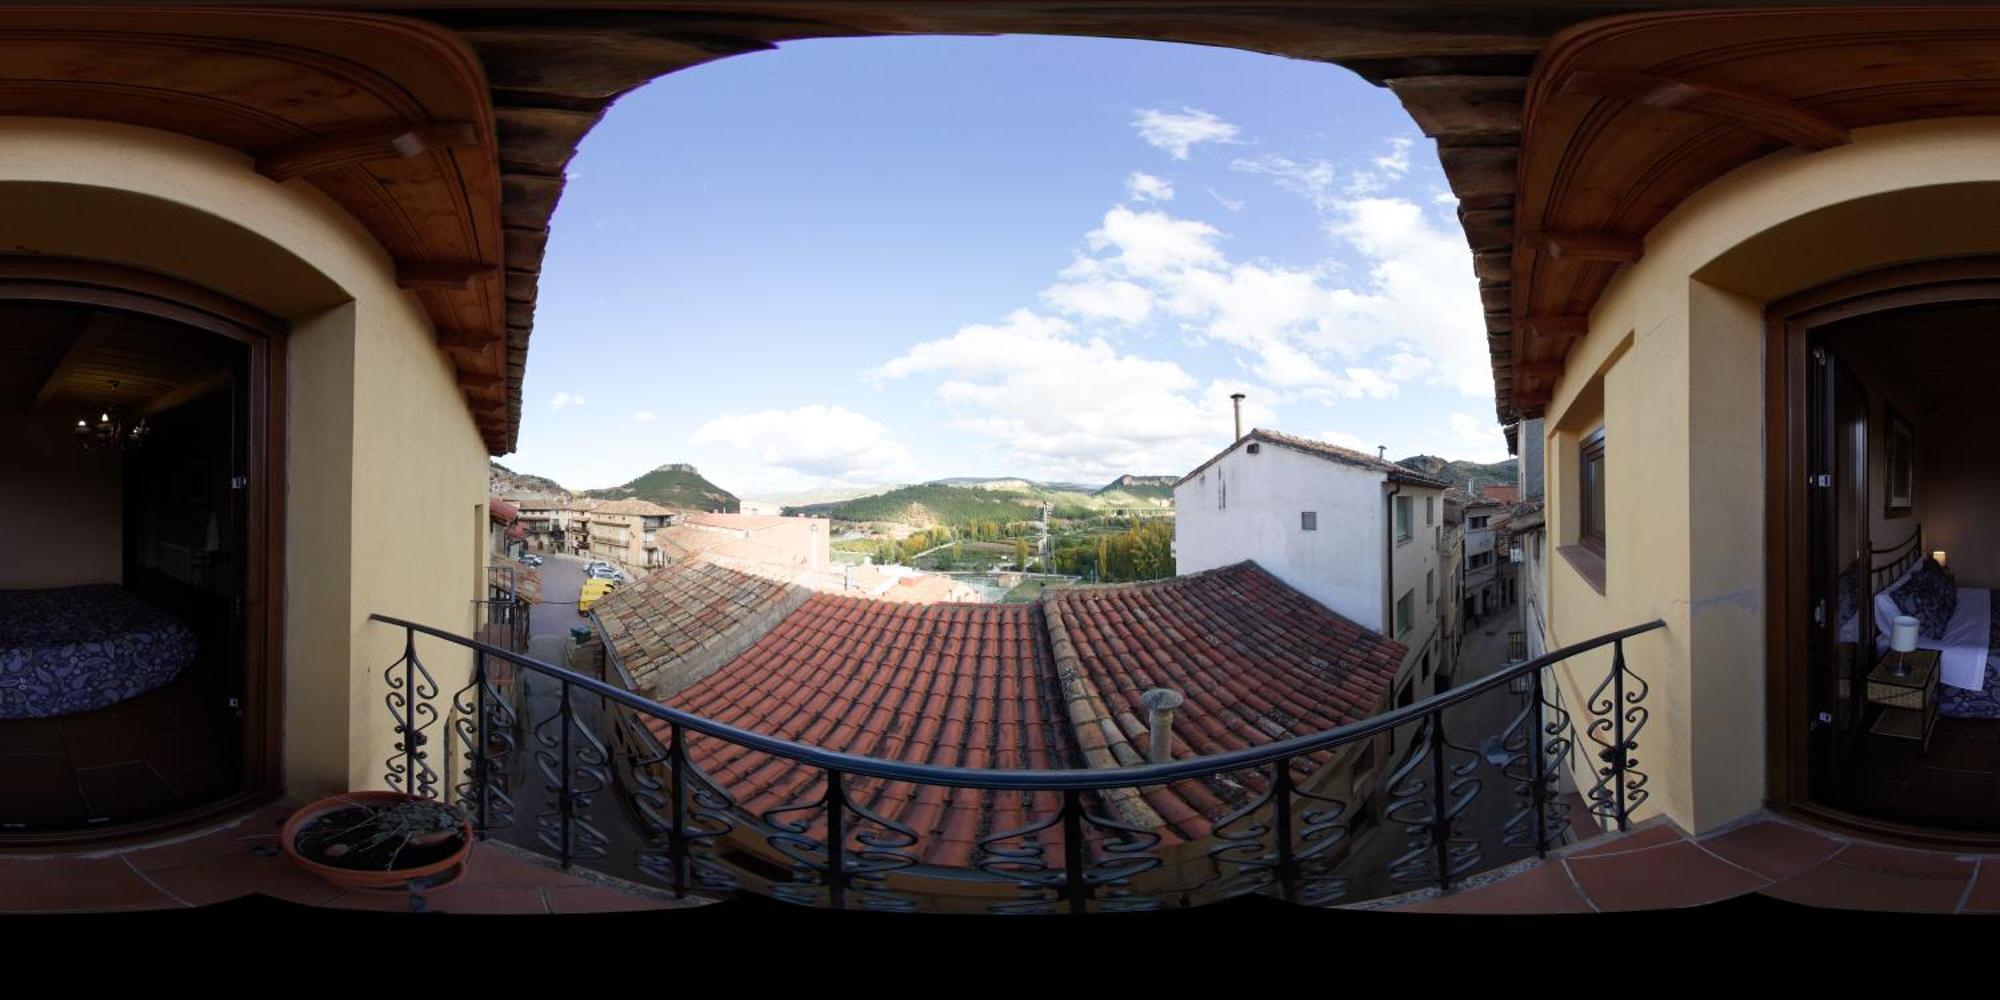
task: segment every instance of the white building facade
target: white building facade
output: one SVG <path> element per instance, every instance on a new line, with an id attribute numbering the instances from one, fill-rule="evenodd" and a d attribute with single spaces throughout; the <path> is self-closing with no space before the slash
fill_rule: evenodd
<path id="1" fill-rule="evenodd" d="M 1431 694 L 1436 674 L 1449 671 L 1450 644 L 1444 641 L 1442 609 L 1450 599 L 1442 497 L 1447 484 L 1386 461 L 1325 443 L 1257 428 L 1175 484 L 1175 554 L 1177 573 L 1188 574 L 1249 560 L 1344 617 L 1405 644 L 1410 650 L 1398 675 L 1395 700 L 1399 704 Z"/>

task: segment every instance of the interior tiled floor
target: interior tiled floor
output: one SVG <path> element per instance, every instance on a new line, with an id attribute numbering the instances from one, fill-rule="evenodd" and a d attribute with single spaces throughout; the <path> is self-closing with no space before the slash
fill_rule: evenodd
<path id="1" fill-rule="evenodd" d="M 1915 825 L 1967 830 L 2000 831 L 2000 812 L 1993 807 L 2000 798 L 2000 720 L 1939 719 L 1927 753 L 1915 742 L 1866 735 L 1856 750 L 1834 804 L 1854 813 Z"/>
<path id="2" fill-rule="evenodd" d="M 1468 914 L 1545 914 L 1604 912 L 1697 906 L 1753 892 L 1817 907 L 1858 910 L 1940 913 L 2000 913 L 2000 856 L 1908 849 L 1853 840 L 1760 813 L 1744 823 L 1693 839 L 1667 821 L 1656 820 L 1630 833 L 1599 838 L 1560 853 L 1509 876 L 1446 895 L 1425 898 L 1415 893 L 1392 911 Z"/>
<path id="3" fill-rule="evenodd" d="M 160 816 L 220 798 L 238 788 L 240 775 L 234 725 L 209 665 L 197 663 L 164 688 L 102 709 L 49 719 L 0 720 L 0 774 L 9 792 L 0 799 L 0 831 L 70 830 Z"/>
<path id="4" fill-rule="evenodd" d="M 222 827 L 175 842 L 120 851 L 38 858 L 0 858 L 0 914 L 173 909 L 201 906 L 255 894 L 312 906 L 406 912 L 412 908 L 407 893 L 349 893 L 298 869 L 277 850 L 279 829 L 296 805 L 284 804 L 265 807 Z M 646 888 L 564 872 L 540 859 L 495 843 L 476 844 L 461 882 L 425 895 L 426 909 L 447 913 L 516 914 L 582 913 L 674 908 L 695 905 Z"/>

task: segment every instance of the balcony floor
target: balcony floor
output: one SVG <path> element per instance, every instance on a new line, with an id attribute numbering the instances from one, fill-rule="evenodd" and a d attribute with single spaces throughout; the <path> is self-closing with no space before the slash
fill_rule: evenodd
<path id="1" fill-rule="evenodd" d="M 409 895 L 345 892 L 300 870 L 277 851 L 279 828 L 297 804 L 275 804 L 204 833 L 157 845 L 43 857 L 0 857 L 0 914 L 161 910 L 200 906 L 255 894 L 307 905 L 351 909 L 409 911 Z M 475 847 L 465 876 L 458 884 L 426 895 L 427 909 L 449 913 L 508 914 L 580 913 L 664 909 L 701 905 L 699 900 L 677 901 L 669 894 L 612 880 L 563 872 L 551 863 L 504 845 L 484 841 Z"/>
<path id="2" fill-rule="evenodd" d="M 1763 812 L 1745 821 L 1700 838 L 1690 837 L 1666 820 L 1655 820 L 1624 835 L 1592 839 L 1500 878 L 1448 894 L 1412 894 L 1369 907 L 1394 911 L 1464 914 L 1556 914 L 1661 909 L 1702 905 L 1754 893 L 1821 908 L 1932 913 L 2000 913 L 2000 855 L 1909 849 L 1859 841 Z"/>

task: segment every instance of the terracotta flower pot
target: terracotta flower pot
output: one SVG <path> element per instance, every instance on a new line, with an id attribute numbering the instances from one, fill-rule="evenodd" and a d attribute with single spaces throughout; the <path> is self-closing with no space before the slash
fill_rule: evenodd
<path id="1" fill-rule="evenodd" d="M 283 853 L 303 869 L 343 889 L 369 891 L 406 891 L 409 881 L 431 879 L 465 865 L 475 839 L 470 819 L 460 814 L 460 846 L 448 857 L 425 865 L 387 870 L 360 870 L 337 867 L 306 858 L 296 848 L 298 833 L 315 819 L 328 813 L 360 805 L 391 805 L 416 798 L 396 791 L 366 790 L 327 797 L 299 809 L 283 825 L 280 838 Z"/>

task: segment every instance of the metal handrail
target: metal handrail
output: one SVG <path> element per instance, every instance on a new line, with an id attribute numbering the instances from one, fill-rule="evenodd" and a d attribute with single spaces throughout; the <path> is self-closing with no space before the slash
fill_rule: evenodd
<path id="1" fill-rule="evenodd" d="M 437 628 L 377 613 L 369 619 L 442 639 L 536 671 L 660 720 L 769 754 L 849 774 L 956 787 L 1002 790 L 1088 791 L 1162 784 L 1229 771 L 1253 768 L 1355 742 L 1421 719 L 1563 660 L 1666 626 L 1658 619 L 1576 643 L 1412 704 L 1337 728 L 1254 747 L 1169 763 L 1113 768 L 1064 769 L 983 769 L 913 764 L 829 750 L 751 731 L 669 707 L 595 678 Z"/>

